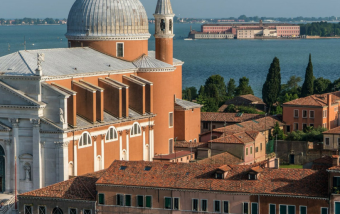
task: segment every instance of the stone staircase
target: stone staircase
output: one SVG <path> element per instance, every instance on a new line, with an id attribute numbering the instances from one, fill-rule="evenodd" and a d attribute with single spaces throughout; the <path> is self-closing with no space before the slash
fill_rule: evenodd
<path id="1" fill-rule="evenodd" d="M 2 207 L 0 209 L 0 214 L 11 214 L 14 207 L 15 200 L 15 196 L 14 195 L 6 194 L 0 194 L 0 204 L 2 204 Z"/>

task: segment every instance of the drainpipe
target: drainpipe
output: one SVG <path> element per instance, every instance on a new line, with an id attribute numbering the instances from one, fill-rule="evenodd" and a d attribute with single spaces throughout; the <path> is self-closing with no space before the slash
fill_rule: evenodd
<path id="1" fill-rule="evenodd" d="M 260 208 L 260 194 L 258 197 L 258 213 L 261 213 Z"/>

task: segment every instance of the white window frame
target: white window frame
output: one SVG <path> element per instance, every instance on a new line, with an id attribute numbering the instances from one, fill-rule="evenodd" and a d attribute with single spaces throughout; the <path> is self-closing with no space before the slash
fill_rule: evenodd
<path id="1" fill-rule="evenodd" d="M 125 53 L 124 48 L 125 50 L 125 46 L 124 42 L 117 42 L 116 45 L 116 56 L 119 57 L 125 57 Z M 123 51 L 123 56 L 118 56 L 118 44 L 123 44 L 123 50 L 122 53 Z"/>
<path id="2" fill-rule="evenodd" d="M 135 122 L 132 126 L 130 130 L 130 136 L 131 138 L 141 136 L 142 134 L 141 125 L 137 122 Z M 140 132 L 139 134 L 137 130 L 137 134 L 135 134 L 133 133 L 135 124 L 137 124 L 137 128 L 141 131 Z"/>
<path id="3" fill-rule="evenodd" d="M 259 204 L 256 202 L 251 202 L 251 209 L 250 214 L 252 214 L 253 210 L 252 211 L 252 206 L 253 204 L 257 204 L 257 213 L 259 213 Z"/>
<path id="4" fill-rule="evenodd" d="M 227 213 L 230 213 L 230 201 L 226 200 L 222 201 L 223 205 L 223 209 L 221 211 L 222 213 L 226 213 L 224 211 L 225 206 L 224 208 L 224 203 L 227 202 L 228 202 L 228 209 Z"/>
<path id="5" fill-rule="evenodd" d="M 200 210 L 200 206 L 199 199 L 193 198 L 192 201 L 192 211 L 194 211 L 195 212 L 199 212 Z M 195 211 L 194 210 L 194 200 L 197 200 L 197 210 Z"/>
<path id="6" fill-rule="evenodd" d="M 118 138 L 118 133 L 117 129 L 113 126 L 110 126 L 107 131 L 105 137 L 105 142 L 107 143 L 115 141 L 117 141 L 119 137 Z M 107 140 L 107 136 L 109 135 L 110 129 L 113 129 L 114 131 L 114 133 L 116 133 L 117 138 L 115 138 Z"/>
<path id="7" fill-rule="evenodd" d="M 201 207 L 200 208 L 201 212 L 208 212 L 208 199 L 201 199 Z M 203 211 L 202 207 L 203 203 L 203 201 L 207 201 L 206 202 L 207 207 L 206 205 L 206 211 Z"/>
<path id="8" fill-rule="evenodd" d="M 326 109 L 324 110 L 323 111 L 323 118 L 327 118 L 327 109 Z"/>
<path id="9" fill-rule="evenodd" d="M 328 207 L 321 207 L 320 210 L 320 214 L 322 214 L 322 209 L 327 209 L 327 214 L 329 214 L 329 210 Z M 335 203 L 334 202 L 334 204 L 335 204 Z"/>
<path id="10" fill-rule="evenodd" d="M 172 210 L 173 208 L 173 203 L 172 205 L 173 201 L 173 198 L 171 197 L 165 196 L 164 199 L 164 209 L 166 210 Z M 166 199 L 169 198 L 171 203 L 170 205 L 170 209 L 169 208 L 165 208 L 165 199 Z"/>
<path id="11" fill-rule="evenodd" d="M 145 208 L 145 202 L 144 204 L 145 200 L 145 196 L 143 195 L 136 195 L 136 206 L 134 207 L 141 208 Z M 141 196 L 143 197 L 143 206 L 141 207 L 138 206 L 138 197 Z"/>
<path id="12" fill-rule="evenodd" d="M 294 109 L 294 118 L 299 118 L 299 109 Z M 295 111 L 297 111 L 297 116 L 295 116 Z"/>
<path id="13" fill-rule="evenodd" d="M 26 212 L 26 206 L 32 207 L 31 208 L 31 213 L 29 214 L 33 214 L 33 205 L 31 204 L 24 204 L 24 214 L 28 214 Z"/>
<path id="14" fill-rule="evenodd" d="M 174 126 L 174 113 L 173 112 L 169 112 L 169 117 L 168 116 L 169 122 L 169 128 L 173 128 Z M 171 116 L 170 115 L 172 115 L 172 125 L 171 122 Z"/>
<path id="15" fill-rule="evenodd" d="M 86 131 L 82 133 L 78 141 L 78 148 L 82 148 L 91 147 L 92 145 L 92 137 L 90 133 Z M 80 143 L 82 139 L 85 134 L 89 136 L 91 141 L 90 144 L 88 141 L 87 145 L 80 145 Z"/>
<path id="16" fill-rule="evenodd" d="M 180 198 L 178 197 L 173 197 L 172 204 L 173 202 L 172 206 L 172 210 L 181 210 L 180 207 L 181 209 L 180 204 Z M 175 199 L 178 199 L 178 209 L 174 209 L 175 201 Z"/>
<path id="17" fill-rule="evenodd" d="M 120 207 L 125 206 L 125 195 L 120 193 L 116 193 L 116 206 L 122 206 Z M 118 195 L 122 196 L 123 200 L 122 201 L 122 205 L 118 205 L 118 196 L 117 198 Z"/>
<path id="18" fill-rule="evenodd" d="M 144 206 L 142 207 L 147 208 L 148 208 L 152 209 L 153 205 L 153 196 L 151 195 L 145 195 L 144 198 Z M 146 207 L 146 199 L 147 197 L 151 197 L 151 207 Z"/>
<path id="19" fill-rule="evenodd" d="M 269 204 L 269 214 L 270 214 L 270 205 L 274 205 L 275 209 L 275 213 L 273 214 L 276 214 L 276 204 Z"/>
<path id="20" fill-rule="evenodd" d="M 304 207 L 306 208 L 306 214 L 308 214 L 308 211 L 307 206 L 304 206 L 300 205 L 299 208 L 299 214 L 301 214 L 301 208 Z"/>
<path id="21" fill-rule="evenodd" d="M 253 148 L 254 147 L 250 146 L 250 155 L 254 154 L 253 153 Z"/>
<path id="22" fill-rule="evenodd" d="M 307 129 L 308 125 L 307 123 L 306 123 L 302 123 L 302 130 L 305 124 Z"/>
<path id="23" fill-rule="evenodd" d="M 221 204 L 221 200 L 214 200 L 213 203 L 213 212 L 216 213 L 221 213 L 222 212 L 221 207 L 222 207 Z M 220 211 L 219 212 L 215 211 L 215 207 L 216 209 L 215 204 L 216 201 L 219 201 L 219 206 L 220 204 L 219 209 Z"/>
<path id="24" fill-rule="evenodd" d="M 47 206 L 45 205 L 38 205 L 38 210 L 37 214 L 41 213 L 40 212 L 40 207 L 45 207 L 45 214 L 47 214 Z M 78 212 L 77 211 L 77 213 L 78 213 Z"/>
<path id="25" fill-rule="evenodd" d="M 302 110 L 302 118 L 308 118 L 308 110 Z M 304 117 L 304 112 L 306 112 L 306 117 Z"/>
<path id="26" fill-rule="evenodd" d="M 249 154 L 249 148 L 246 148 L 246 156 L 250 155 Z"/>
<path id="27" fill-rule="evenodd" d="M 174 143 L 174 139 L 172 138 L 171 137 L 168 141 L 168 145 L 170 150 L 171 148 L 171 151 L 169 151 L 169 154 L 171 154 L 175 152 L 174 149 L 174 145 L 175 147 Z M 172 142 L 172 147 L 170 148 L 170 141 Z"/>
<path id="28" fill-rule="evenodd" d="M 294 126 L 293 127 L 293 131 L 298 131 L 299 129 L 299 123 L 295 123 L 293 124 Z M 296 128 L 295 124 L 296 125 L 297 124 L 297 130 Z"/>
<path id="29" fill-rule="evenodd" d="M 101 205 L 105 205 L 105 193 L 98 193 L 98 204 Z M 104 195 L 104 203 L 103 204 L 99 204 L 99 196 L 100 194 Z"/>
<path id="30" fill-rule="evenodd" d="M 247 202 L 243 202 L 242 205 L 242 214 L 246 213 L 245 212 L 244 208 L 244 204 L 247 203 L 248 205 L 248 214 L 251 214 L 249 213 L 250 209 L 249 204 L 251 203 Z"/>
<path id="31" fill-rule="evenodd" d="M 325 137 L 325 145 L 328 146 L 330 145 L 330 138 L 329 137 Z M 327 138 L 328 140 L 328 145 L 327 142 Z"/>
<path id="32" fill-rule="evenodd" d="M 82 212 L 84 214 L 85 212 L 85 210 L 89 210 L 90 212 L 90 214 L 92 214 L 92 209 L 83 209 Z"/>

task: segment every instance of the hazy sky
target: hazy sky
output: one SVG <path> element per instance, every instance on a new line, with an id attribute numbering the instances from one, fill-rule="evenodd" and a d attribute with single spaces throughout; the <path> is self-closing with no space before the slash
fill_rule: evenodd
<path id="1" fill-rule="evenodd" d="M 233 16 L 237 17 L 241 15 L 254 16 L 291 17 L 302 16 L 309 17 L 340 16 L 340 0 L 252 0 L 171 0 L 175 14 L 181 17 L 208 18 L 214 18 L 229 17 Z M 18 18 L 29 17 L 44 18 L 48 17 L 57 18 L 67 18 L 68 13 L 74 0 L 1 0 L 0 13 L 0 18 Z M 152 17 L 157 0 L 141 0 L 147 10 L 149 18 Z"/>

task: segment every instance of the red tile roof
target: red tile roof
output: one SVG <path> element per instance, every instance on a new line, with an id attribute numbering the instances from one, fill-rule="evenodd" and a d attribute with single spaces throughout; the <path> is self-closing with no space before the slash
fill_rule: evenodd
<path id="1" fill-rule="evenodd" d="M 237 123 L 254 119 L 258 119 L 259 118 L 264 117 L 264 115 L 254 114 L 243 114 L 240 116 L 236 116 L 240 114 L 236 113 L 224 113 L 206 112 L 202 112 L 201 115 L 201 121 L 206 121 L 211 122 L 209 121 L 218 122 Z"/>
<path id="2" fill-rule="evenodd" d="M 331 167 L 332 167 L 333 162 L 332 157 L 328 156 L 324 156 L 326 157 L 319 158 L 313 161 L 313 164 L 311 169 L 316 170 L 325 170 Z"/>
<path id="3" fill-rule="evenodd" d="M 183 157 L 193 154 L 195 153 L 188 151 L 179 151 L 171 154 L 163 155 L 158 155 L 154 157 L 154 160 L 170 160 Z"/>
<path id="4" fill-rule="evenodd" d="M 323 134 L 340 134 L 340 126 L 335 128 L 334 128 L 327 131 L 323 132 Z"/>
<path id="5" fill-rule="evenodd" d="M 293 105 L 310 106 L 317 106 L 322 107 L 327 106 L 327 95 L 329 94 L 323 94 L 321 95 L 312 95 L 307 97 L 296 99 L 285 103 L 282 105 Z M 340 97 L 336 96 L 333 92 L 332 95 L 332 103 L 334 103 L 340 100 Z"/>
<path id="6" fill-rule="evenodd" d="M 285 125 L 279 119 L 273 116 L 269 116 L 255 120 L 248 121 L 241 123 L 228 126 L 219 128 L 213 130 L 213 132 L 217 132 L 231 134 L 246 132 L 253 132 L 251 131 L 257 132 L 261 132 L 274 128 L 274 127 L 277 121 L 281 127 L 282 126 Z M 200 135 L 207 134 L 205 133 L 204 133 Z"/>
<path id="7" fill-rule="evenodd" d="M 232 169 L 228 171 L 225 179 L 215 179 L 214 174 L 219 167 L 224 165 L 212 164 L 192 164 L 153 162 L 135 162 L 115 161 L 97 182 L 97 186 L 102 184 L 109 185 L 138 186 L 157 188 L 162 188 L 183 189 L 196 190 L 219 191 L 239 193 L 264 194 L 283 195 L 328 198 L 327 173 L 324 171 L 317 171 L 306 169 L 274 169 L 264 168 L 258 180 L 248 180 L 248 174 L 253 166 L 228 165 Z M 150 171 L 143 170 L 147 166 L 151 167 Z M 120 166 L 126 166 L 126 170 L 120 170 Z"/>
<path id="8" fill-rule="evenodd" d="M 208 142 L 223 143 L 240 144 L 244 144 L 254 142 L 259 133 L 260 132 L 240 132 L 242 133 L 237 133 L 230 135 L 223 136 L 219 138 L 210 141 Z"/>
<path id="9" fill-rule="evenodd" d="M 102 176 L 106 170 L 102 170 L 96 172 L 87 174 L 80 176 L 75 177 L 65 181 L 58 183 L 39 189 L 19 195 L 25 197 L 29 196 L 34 197 L 59 198 L 66 199 L 77 200 L 96 201 L 96 191 L 95 184 L 101 175 Z"/>
<path id="10" fill-rule="evenodd" d="M 202 164 L 220 164 L 237 165 L 243 163 L 243 160 L 227 152 L 225 152 L 220 154 L 212 156 L 211 158 L 207 158 L 197 161 L 197 163 Z"/>
<path id="11" fill-rule="evenodd" d="M 224 105 L 223 105 L 219 108 L 219 112 L 224 112 L 224 111 L 228 106 L 232 104 L 236 106 L 240 106 L 244 105 L 247 106 L 251 105 L 255 105 L 256 108 L 262 105 L 261 110 L 263 110 L 263 107 L 265 104 L 262 99 L 253 95 L 249 94 L 247 95 L 243 95 L 235 97 L 232 99 L 226 101 Z"/>
<path id="12" fill-rule="evenodd" d="M 176 141 L 175 143 L 175 147 L 178 148 L 206 148 L 208 146 L 207 143 L 208 142 L 192 142 L 180 141 Z"/>

